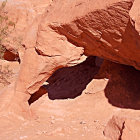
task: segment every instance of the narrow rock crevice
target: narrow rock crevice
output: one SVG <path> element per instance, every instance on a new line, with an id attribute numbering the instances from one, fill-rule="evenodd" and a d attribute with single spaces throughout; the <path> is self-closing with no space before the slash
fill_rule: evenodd
<path id="1" fill-rule="evenodd" d="M 122 128 L 120 130 L 120 135 L 119 140 L 122 140 L 122 137 L 123 131 L 125 127 L 125 120 L 122 125 Z"/>
<path id="2" fill-rule="evenodd" d="M 4 60 L 11 61 L 18 61 L 20 64 L 20 60 L 19 55 L 18 53 L 11 52 L 13 51 L 5 50 L 3 57 Z"/>
<path id="3" fill-rule="evenodd" d="M 28 101 L 29 105 L 30 105 L 34 102 L 36 101 L 45 94 L 47 93 L 47 91 L 45 87 L 43 86 L 41 86 L 38 91 L 37 91 L 33 94 L 31 96 L 29 100 Z"/>

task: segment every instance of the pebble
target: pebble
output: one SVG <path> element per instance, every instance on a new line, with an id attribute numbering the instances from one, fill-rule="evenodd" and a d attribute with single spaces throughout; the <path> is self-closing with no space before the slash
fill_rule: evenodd
<path id="1" fill-rule="evenodd" d="M 81 121 L 80 124 L 86 124 L 86 122 L 85 121 Z"/>

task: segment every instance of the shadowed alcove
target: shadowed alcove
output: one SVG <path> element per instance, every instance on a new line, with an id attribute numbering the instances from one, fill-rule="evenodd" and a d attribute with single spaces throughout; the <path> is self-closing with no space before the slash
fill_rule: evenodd
<path id="1" fill-rule="evenodd" d="M 53 74 L 47 81 L 49 84 L 47 85 L 43 85 L 37 92 L 33 94 L 29 100 L 29 104 L 31 104 L 32 103 L 43 95 L 47 93 L 48 93 L 48 97 L 52 100 L 59 99 L 63 99 L 74 98 L 81 95 L 83 90 L 85 89 L 88 84 L 94 77 L 98 72 L 99 71 L 99 67 L 101 64 L 103 60 L 94 56 L 90 56 L 83 62 L 82 63 L 75 66 L 70 67 L 66 67 L 59 69 L 55 72 Z M 96 57 L 96 61 L 95 63 L 95 59 Z"/>

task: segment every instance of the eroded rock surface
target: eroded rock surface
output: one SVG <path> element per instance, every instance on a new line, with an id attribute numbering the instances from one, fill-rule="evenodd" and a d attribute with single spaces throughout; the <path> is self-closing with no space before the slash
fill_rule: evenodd
<path id="1" fill-rule="evenodd" d="M 140 131 L 140 121 L 139 112 L 131 111 L 123 111 L 125 112 L 121 112 L 113 116 L 108 123 L 105 129 L 104 134 L 112 140 L 133 140 L 131 139 L 135 140 L 139 140 L 140 139 L 139 135 Z"/>
<path id="2" fill-rule="evenodd" d="M 45 82 L 52 73 L 59 68 L 72 65 L 75 61 L 80 59 L 84 55 L 93 55 L 102 57 L 109 60 L 133 66 L 139 69 L 139 60 L 140 55 L 139 50 L 139 35 L 131 23 L 129 12 L 133 4 L 133 0 L 122 1 L 118 0 L 94 3 L 94 1 L 89 1 L 85 2 L 77 1 L 70 2 L 62 1 L 57 1 L 53 1 L 46 11 L 43 15 L 35 19 L 32 26 L 28 26 L 30 27 L 23 42 L 26 49 L 25 54 L 23 57 L 23 63 L 21 63 L 21 69 L 17 83 L 18 91 L 22 92 L 33 93 L 39 89 L 43 82 Z M 28 60 L 32 57 L 35 63 L 33 64 Z M 24 75 L 31 75 L 27 78 L 22 76 Z M 30 64 L 31 68 L 27 70 Z M 80 9 L 80 7 L 82 12 L 78 12 Z M 38 64 L 40 66 L 38 69 Z M 34 55 L 34 58 L 32 56 Z"/>
<path id="3" fill-rule="evenodd" d="M 105 138 L 102 133 L 109 119 L 119 110 L 131 109 L 140 110 L 139 94 L 140 56 L 140 43 L 139 8 L 140 4 L 138 0 L 102 0 L 98 1 L 94 0 L 76 0 L 72 1 L 60 0 L 44 0 L 38 1 L 28 0 L 9 0 L 5 10 L 11 20 L 15 23 L 15 27 L 6 39 L 3 44 L 8 51 L 18 54 L 20 61 L 20 69 L 18 74 L 11 84 L 0 92 L 0 100 L 1 104 L 0 109 L 0 120 L 5 120 L 4 116 L 8 116 L 7 118 L 11 116 L 23 121 L 26 118 L 41 117 L 36 120 L 41 122 L 38 127 L 45 127 L 40 134 L 37 130 L 38 126 L 36 121 L 31 123 L 26 124 L 26 122 L 22 123 L 21 129 L 26 133 L 29 128 L 29 134 L 22 136 L 17 132 L 17 128 L 12 123 L 11 125 L 14 129 L 16 136 L 12 135 L 12 139 L 45 139 L 51 136 L 56 139 L 61 137 L 65 139 L 71 136 L 75 138 L 80 134 L 78 138 L 83 139 L 88 137 L 97 140 Z M 139 120 L 129 119 L 129 116 L 122 119 L 120 114 L 119 119 L 114 117 L 109 121 L 104 134 L 114 140 L 118 140 L 122 137 L 122 140 L 127 140 L 132 137 L 136 140 L 140 137 L 136 136 L 139 132 Z M 37 94 L 43 95 L 46 89 L 41 87 L 47 79 L 49 83 L 47 89 L 48 94 L 44 95 L 36 102 L 34 102 Z M 95 55 L 110 61 L 104 61 L 99 70 L 99 66 L 95 63 Z M 84 96 L 79 97 L 75 100 L 61 101 L 63 102 L 49 100 L 48 95 L 50 99 L 61 99 L 74 98 L 80 95 L 83 91 Z M 54 119 L 46 118 L 46 116 L 53 116 L 60 118 L 55 121 L 59 124 L 51 125 L 55 123 Z M 110 127 L 110 122 L 112 123 L 113 120 L 116 124 Z M 3 133 L 2 138 L 5 139 L 7 134 Z M 63 122 L 63 128 L 57 127 Z M 88 123 L 85 127 L 78 126 Z M 129 132 L 132 128 L 132 135 L 131 137 Z M 93 137 L 93 130 L 97 133 Z M 71 85 L 74 88 L 68 91 Z M 47 121 L 47 129 L 44 125 Z M 80 121 L 78 125 L 73 124 Z M 69 126 L 71 126 L 71 130 L 69 133 Z M 71 123 L 74 117 L 75 122 Z M 68 125 L 64 124 L 68 120 Z M 87 62 L 90 58 L 94 59 Z M 31 105 L 29 108 L 28 100 Z M 83 121 L 86 117 L 87 122 Z M 85 110 L 81 113 L 81 109 Z M 98 122 L 97 118 L 101 119 Z M 130 126 L 131 122 L 134 125 Z M 77 129 L 80 129 L 77 134 Z M 11 134 L 10 129 L 8 134 Z M 124 66 L 124 64 L 131 66 Z M 92 121 L 94 117 L 94 124 Z M 31 130 L 34 126 L 36 128 Z M 112 63 L 115 62 L 122 64 Z M 69 118 L 66 116 L 72 116 Z M 98 75 L 96 70 L 98 70 Z M 79 117 L 80 112 L 81 116 Z"/>
<path id="4" fill-rule="evenodd" d="M 130 14 L 131 22 L 134 27 L 139 34 L 140 36 L 140 9 L 139 4 L 140 6 L 140 1 L 139 0 L 135 0 L 131 9 L 129 13 Z"/>
<path id="5" fill-rule="evenodd" d="M 4 60 L 0 60 L 0 89 L 1 89 L 14 82 L 15 81 L 19 71 L 19 63 L 17 62 L 9 62 Z"/>
<path id="6" fill-rule="evenodd" d="M 6 4 L 6 7 L 4 8 L 4 12 L 7 13 L 8 19 L 14 23 L 15 24 L 15 28 L 10 30 L 10 34 L 8 35 L 3 43 L 3 44 L 6 48 L 8 50 L 16 54 L 18 52 L 20 56 L 21 60 L 24 53 L 25 48 L 24 47 L 22 43 L 30 26 L 31 26 L 33 22 L 36 18 L 36 17 L 41 15 L 44 11 L 47 6 L 51 3 L 51 0 L 39 0 L 41 1 L 35 0 L 37 1 L 29 0 L 19 0 L 21 1 L 15 0 L 8 0 Z"/>
<path id="7" fill-rule="evenodd" d="M 21 66 L 19 76 L 17 81 L 16 90 L 20 92 L 28 93 L 32 94 L 39 89 L 43 82 L 45 82 L 54 71 L 61 67 L 73 65 L 80 63 L 76 60 L 80 60 L 83 55 L 89 56 L 90 55 L 99 56 L 109 60 L 118 62 L 124 64 L 131 65 L 139 69 L 140 51 L 139 35 L 132 24 L 131 19 L 129 14 L 131 9 L 133 6 L 133 0 L 109 0 L 105 2 L 103 1 L 98 2 L 92 1 L 71 1 L 67 2 L 63 0 L 64 1 L 42 1 L 38 6 L 38 2 L 28 1 L 30 2 L 24 1 L 18 2 L 14 1 L 9 1 L 7 8 L 11 6 L 16 14 L 15 19 L 19 19 L 16 21 L 16 25 L 15 32 L 17 37 L 22 36 L 19 49 L 15 48 L 19 51 L 19 55 L 21 59 Z M 46 4 L 46 10 L 43 10 L 42 5 Z M 20 6 L 24 7 L 25 12 L 21 11 Z M 15 6 L 15 4 L 18 4 L 18 10 Z M 18 18 L 22 15 L 19 13 L 22 13 L 23 18 Z"/>
<path id="8" fill-rule="evenodd" d="M 139 69 L 140 52 L 139 51 L 140 41 L 139 43 L 140 38 L 134 27 L 131 23 L 131 19 L 129 15 L 129 12 L 133 4 L 132 0 L 123 1 L 117 0 L 109 0 L 105 2 L 103 1 L 98 2 L 92 1 L 71 1 L 67 2 L 58 0 L 53 2 L 44 15 L 44 16 L 39 27 L 37 42 L 37 46 L 36 49 L 40 51 L 44 55 L 59 55 L 58 51 L 56 52 L 50 49 L 55 48 L 55 46 L 52 42 L 56 41 L 55 42 L 56 45 L 58 39 L 60 43 L 66 44 L 63 42 L 69 42 L 73 44 L 77 47 L 83 47 L 85 55 L 93 55 L 103 57 L 110 60 L 125 64 L 131 65 Z M 56 39 L 50 39 L 53 34 Z M 62 36 L 55 35 L 54 31 L 55 32 Z"/>

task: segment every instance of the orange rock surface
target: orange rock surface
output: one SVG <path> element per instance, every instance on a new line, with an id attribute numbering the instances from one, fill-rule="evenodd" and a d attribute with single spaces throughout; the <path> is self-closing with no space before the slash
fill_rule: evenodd
<path id="1" fill-rule="evenodd" d="M 140 4 L 139 0 L 86 0 L 75 0 L 71 1 L 61 0 L 8 0 L 4 11 L 7 15 L 9 19 L 15 23 L 15 27 L 11 29 L 10 33 L 2 43 L 6 50 L 4 57 L 5 60 L 0 60 L 1 66 L 1 76 L 4 72 L 3 67 L 8 65 L 13 74 L 7 76 L 8 85 L 0 83 L 0 139 L 6 140 L 25 139 L 29 140 L 64 139 L 103 140 L 107 139 L 116 140 L 139 140 L 140 134 L 139 116 L 140 112 L 140 84 L 140 17 Z M 0 81 L 4 77 L 0 76 Z"/>

